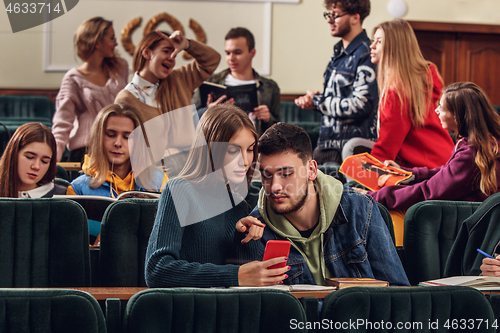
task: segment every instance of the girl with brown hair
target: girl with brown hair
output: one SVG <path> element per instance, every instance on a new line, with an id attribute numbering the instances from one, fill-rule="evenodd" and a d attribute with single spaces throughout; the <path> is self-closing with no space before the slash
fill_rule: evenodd
<path id="1" fill-rule="evenodd" d="M 254 126 L 245 112 L 232 105 L 223 104 L 211 107 L 203 115 L 197 128 L 196 139 L 185 166 L 178 178 L 170 180 L 160 199 L 156 219 L 150 238 L 146 256 L 146 282 L 149 287 L 172 287 L 176 286 L 203 287 L 250 285 L 270 285 L 280 283 L 285 277 L 286 268 L 266 269 L 284 259 L 278 258 L 263 262 L 257 261 L 258 244 L 255 240 L 245 244 L 240 243 L 244 235 L 236 231 L 235 226 L 238 220 L 247 216 L 252 208 L 244 200 L 257 158 L 257 136 Z M 253 225 L 264 226 L 255 219 Z"/>
<path id="2" fill-rule="evenodd" d="M 15 132 L 9 141 L 0 161 L 0 197 L 23 198 L 30 198 L 51 197 L 56 194 L 64 194 L 66 189 L 53 183 L 56 173 L 56 145 L 55 140 L 49 128 L 41 123 L 28 123 L 20 126 Z"/>
<path id="3" fill-rule="evenodd" d="M 88 142 L 88 134 L 99 111 L 104 107 L 112 103 L 120 90 L 126 85 L 128 78 L 128 66 L 125 60 L 118 57 L 115 51 L 117 44 L 112 22 L 100 17 L 94 17 L 83 22 L 78 28 L 74 37 L 74 43 L 78 56 L 84 62 L 81 66 L 69 70 L 64 77 L 58 94 L 56 98 L 56 111 L 53 118 L 53 125 L 52 130 L 57 143 L 57 161 L 60 161 L 67 146 L 71 153 L 69 161 L 82 162 Z M 77 130 L 73 131 L 75 122 L 78 122 Z"/>
<path id="4" fill-rule="evenodd" d="M 146 125 L 145 141 L 149 144 L 155 141 L 166 141 L 168 145 L 165 157 L 167 174 L 171 178 L 178 174 L 184 165 L 195 131 L 195 122 L 192 115 L 197 111 L 190 108 L 193 92 L 207 79 L 211 76 L 219 64 L 220 56 L 214 49 L 202 43 L 185 38 L 181 31 L 176 31 L 170 35 L 164 32 L 157 31 L 150 33 L 144 37 L 136 48 L 134 55 L 134 76 L 131 82 L 116 96 L 116 103 L 128 103 L 138 110 L 141 124 L 155 118 L 155 122 L 161 121 L 165 125 L 160 134 L 156 131 L 149 131 Z M 194 57 L 194 61 L 184 66 L 174 69 L 176 55 L 183 50 Z M 170 158 L 171 156 L 183 152 L 183 156 L 175 158 Z M 174 114 L 166 114 L 175 110 Z M 162 115 L 162 120 L 156 117 Z"/>
<path id="5" fill-rule="evenodd" d="M 179 108 L 191 105 L 191 98 L 194 90 L 213 74 L 220 61 L 220 55 L 212 48 L 202 43 L 185 38 L 181 31 L 176 31 L 170 35 L 166 32 L 154 31 L 144 37 L 136 48 L 133 59 L 134 78 L 116 98 L 116 102 L 125 101 L 141 111 L 141 121 L 145 122 L 157 116 Z M 195 61 L 179 68 L 175 69 L 175 56 L 183 50 L 194 57 Z"/>
<path id="6" fill-rule="evenodd" d="M 367 192 L 378 202 L 382 204 L 390 210 L 406 210 L 415 203 L 427 200 L 455 200 L 480 202 L 499 190 L 500 182 L 500 166 L 499 153 L 500 131 L 500 116 L 495 112 L 483 90 L 473 83 L 469 82 L 453 83 L 445 88 L 438 107 L 435 109 L 443 128 L 457 134 L 458 141 L 451 157 L 445 165 L 438 168 L 430 169 L 426 167 L 407 169 L 414 175 L 416 184 L 412 185 L 397 185 L 385 187 L 375 192 L 371 191 Z M 402 245 L 403 227 L 403 221 L 397 222 L 392 213 L 395 229 L 396 239 L 398 243 L 398 232 Z"/>

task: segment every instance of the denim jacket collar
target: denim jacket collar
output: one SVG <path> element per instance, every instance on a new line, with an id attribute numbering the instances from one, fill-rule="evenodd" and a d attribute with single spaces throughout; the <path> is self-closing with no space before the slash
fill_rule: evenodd
<path id="1" fill-rule="evenodd" d="M 334 49 L 334 54 L 335 56 L 339 56 L 342 52 L 348 55 L 354 52 L 368 37 L 366 31 L 367 30 L 364 30 L 354 38 L 344 50 L 342 40 L 335 44 Z"/>

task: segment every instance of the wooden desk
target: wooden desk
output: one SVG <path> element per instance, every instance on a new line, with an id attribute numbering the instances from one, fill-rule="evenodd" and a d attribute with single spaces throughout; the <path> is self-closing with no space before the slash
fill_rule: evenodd
<path id="1" fill-rule="evenodd" d="M 308 297 L 312 297 L 320 299 L 326 298 L 325 297 L 332 292 L 337 291 L 335 290 L 328 290 L 326 291 L 292 291 L 291 294 L 292 294 L 297 298 Z"/>
<path id="2" fill-rule="evenodd" d="M 150 289 L 146 287 L 83 287 L 81 288 L 56 288 L 59 289 L 70 289 L 83 291 L 91 294 L 98 300 L 105 300 L 108 298 L 118 298 L 121 300 L 128 300 L 133 295 L 143 290 Z M 306 297 L 325 298 L 331 291 L 301 291 L 291 292 L 295 297 L 299 298 Z"/>
<path id="3" fill-rule="evenodd" d="M 63 167 L 66 171 L 70 171 L 74 170 L 78 171 L 81 170 L 81 163 L 75 162 L 58 162 L 57 165 L 59 165 Z"/>
<path id="4" fill-rule="evenodd" d="M 70 289 L 83 291 L 92 294 L 96 300 L 105 300 L 108 298 L 117 298 L 121 300 L 127 300 L 131 298 L 131 296 L 143 290 L 150 289 L 146 287 L 82 287 L 80 288 L 52 288 L 55 289 Z M 291 294 L 298 298 L 307 297 L 311 297 L 323 299 L 330 293 L 336 290 L 330 291 L 299 291 L 291 292 Z M 483 294 L 496 294 L 500 293 L 500 291 L 482 291 Z"/>
<path id="5" fill-rule="evenodd" d="M 146 287 L 83 287 L 81 288 L 62 288 L 65 289 L 71 289 L 78 290 L 90 293 L 97 300 L 105 300 L 108 298 L 118 298 L 121 300 L 127 300 L 131 298 L 135 294 L 143 290 L 149 289 Z"/>

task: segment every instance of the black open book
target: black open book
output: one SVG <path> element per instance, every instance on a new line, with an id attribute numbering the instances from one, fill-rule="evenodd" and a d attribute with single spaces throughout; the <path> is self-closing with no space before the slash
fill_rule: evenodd
<path id="1" fill-rule="evenodd" d="M 227 86 L 206 81 L 199 87 L 202 106 L 206 107 L 207 98 L 209 94 L 212 95 L 212 100 L 215 101 L 222 96 L 226 94 L 227 99 L 234 98 L 235 102 L 235 105 L 239 107 L 247 113 L 253 112 L 258 105 L 256 83 L 236 86 Z"/>
<path id="2" fill-rule="evenodd" d="M 52 197 L 56 198 L 67 199 L 75 201 L 83 207 L 87 215 L 88 221 L 90 238 L 89 239 L 91 245 L 98 245 L 99 240 L 98 236 L 100 232 L 101 222 L 105 212 L 109 205 L 115 201 L 122 199 L 132 198 L 147 199 L 156 199 L 160 197 L 162 193 L 131 190 L 132 191 L 125 191 L 119 194 L 117 198 L 113 198 L 109 197 L 92 195 L 55 195 Z"/>

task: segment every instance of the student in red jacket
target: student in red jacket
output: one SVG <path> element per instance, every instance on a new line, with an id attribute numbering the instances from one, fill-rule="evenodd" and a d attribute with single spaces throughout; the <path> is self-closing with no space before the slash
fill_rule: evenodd
<path id="1" fill-rule="evenodd" d="M 453 149 L 453 142 L 447 131 L 441 127 L 438 117 L 434 111 L 443 87 L 441 78 L 434 64 L 427 62 L 422 56 L 414 33 L 410 25 L 405 21 L 400 19 L 382 23 L 374 29 L 373 38 L 371 46 L 371 61 L 378 65 L 377 79 L 380 92 L 378 138 L 371 151 L 371 155 L 382 161 L 391 160 L 398 162 L 403 167 L 424 167 L 434 168 L 444 165 L 450 157 Z"/>
<path id="2" fill-rule="evenodd" d="M 378 64 L 378 82 L 380 94 L 379 115 L 380 126 L 378 139 L 373 148 L 371 154 L 380 160 L 393 160 L 398 162 L 404 167 L 425 167 L 433 168 L 444 165 L 450 157 L 453 149 L 453 142 L 447 131 L 443 129 L 437 115 L 434 111 L 443 87 L 441 78 L 434 64 L 425 61 L 421 53 L 414 33 L 408 22 L 399 19 L 380 24 L 374 30 L 371 55 L 372 62 Z"/>

